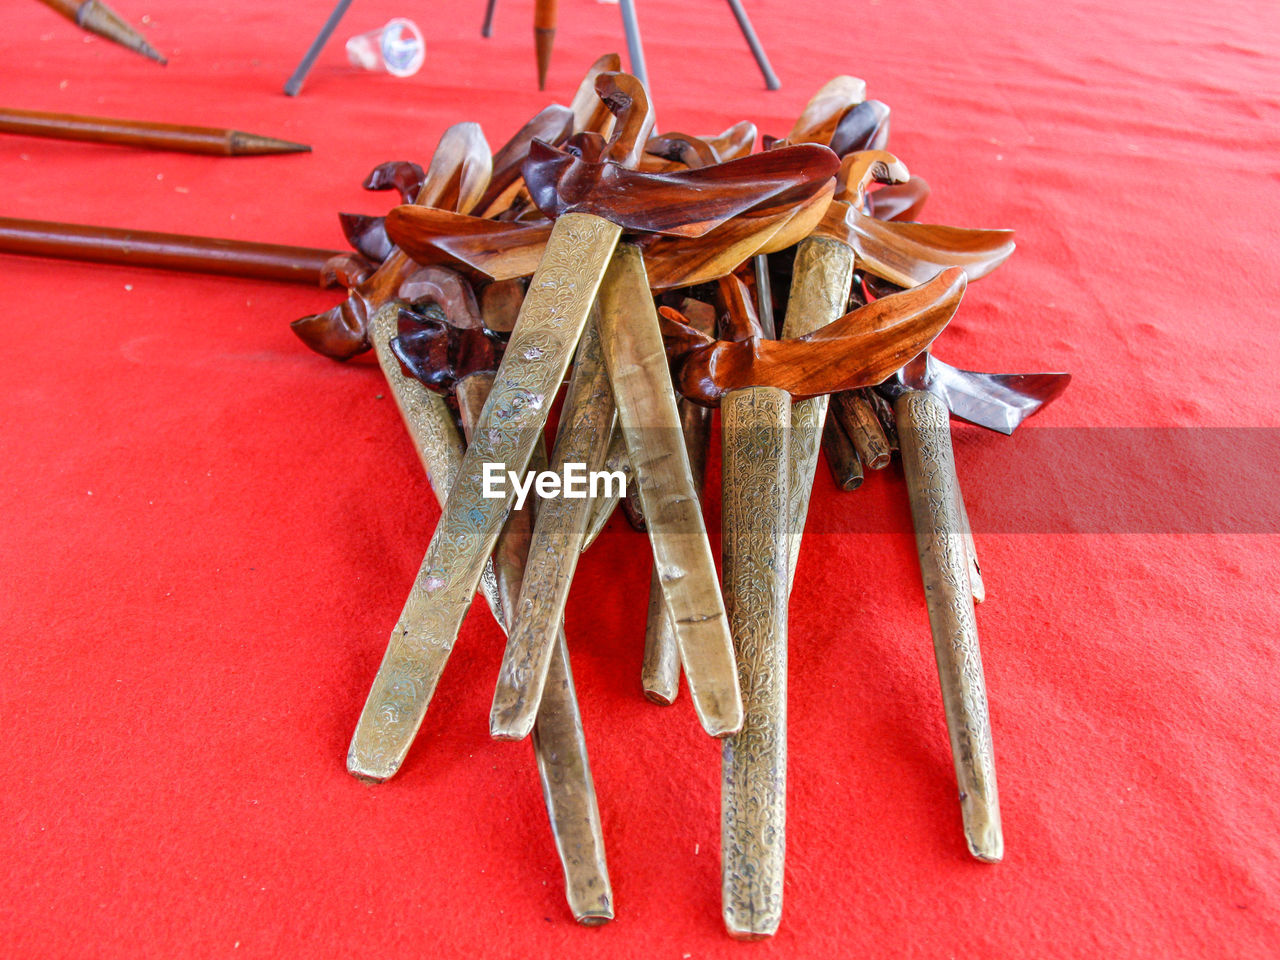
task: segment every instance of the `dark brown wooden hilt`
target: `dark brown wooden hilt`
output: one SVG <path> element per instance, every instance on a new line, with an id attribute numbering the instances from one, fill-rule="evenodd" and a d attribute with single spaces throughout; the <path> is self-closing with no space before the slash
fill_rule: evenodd
<path id="1" fill-rule="evenodd" d="M 868 304 L 805 337 L 772 341 L 752 335 L 741 341 L 713 340 L 683 323 L 678 312 L 668 307 L 661 308 L 664 338 L 677 391 L 696 402 L 714 406 L 729 391 L 757 385 L 781 388 L 795 397 L 815 396 L 882 382 L 928 345 L 942 331 L 957 308 L 967 283 L 963 271 L 954 268 L 944 271 L 927 284 Z"/>

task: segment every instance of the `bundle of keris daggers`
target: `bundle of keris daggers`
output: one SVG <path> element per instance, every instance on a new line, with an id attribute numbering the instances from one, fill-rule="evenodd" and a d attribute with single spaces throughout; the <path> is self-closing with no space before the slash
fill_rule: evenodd
<path id="1" fill-rule="evenodd" d="M 757 154 L 755 125 L 741 122 L 715 137 L 652 133 L 653 115 L 642 85 L 608 55 L 592 66 L 571 105 L 543 109 L 494 154 L 476 123 L 447 129 L 427 167 L 392 161 L 373 170 L 366 187 L 398 190 L 404 202 L 384 217 L 341 216 L 355 254 L 287 250 L 306 274 L 348 287 L 345 303 L 293 325 L 309 347 L 340 360 L 373 348 L 441 506 L 441 516 L 358 722 L 346 762 L 354 777 L 380 783 L 396 773 L 411 746 L 477 589 L 507 638 L 489 722 L 495 739 L 531 738 L 573 916 L 588 925 L 614 917 L 603 836 L 569 661 L 563 615 L 577 561 L 621 502 L 632 523 L 647 532 L 654 562 L 641 680 L 649 699 L 671 704 L 683 673 L 700 724 L 723 742 L 722 823 L 723 916 L 731 935 L 752 939 L 775 933 L 781 918 L 785 832 L 787 610 L 820 446 L 844 490 L 900 452 L 908 487 L 968 846 L 976 858 L 995 863 L 1003 853 L 991 734 L 973 609 L 983 587 L 951 454 L 950 416 L 1007 433 L 1062 391 L 1067 374 L 979 374 L 947 366 L 931 352 L 966 289 L 1012 254 L 1011 233 L 916 223 L 929 187 L 886 150 L 889 109 L 866 98 L 863 81 L 839 76 L 817 92 L 785 139 L 767 138 Z M 721 407 L 722 576 L 717 576 L 699 499 L 714 406 Z M 589 497 L 556 496 L 556 485 L 530 492 L 530 475 L 568 477 L 571 464 L 591 478 L 621 472 L 627 489 L 592 483 Z M 568 375 L 561 415 L 549 457 L 544 446 L 545 420 Z M 194 237 L 182 240 L 186 269 L 205 256 Z M 205 269 L 232 270 L 218 240 L 218 259 Z M 259 271 L 257 250 L 242 255 Z"/>
<path id="2" fill-rule="evenodd" d="M 841 76 L 819 91 L 787 137 L 751 154 L 757 130 L 745 122 L 711 138 L 651 133 L 652 114 L 642 85 L 602 57 L 569 107 L 548 107 L 493 156 L 474 124 L 447 130 L 428 169 L 394 163 L 375 170 L 371 186 L 398 186 L 407 202 L 384 218 L 343 217 L 348 238 L 363 256 L 382 265 L 358 283 L 345 305 L 294 324 L 304 341 L 334 357 L 374 347 L 442 503 L 442 515 L 362 712 L 348 755 L 348 770 L 361 779 L 383 782 L 397 771 L 417 732 L 477 588 L 508 635 L 489 721 L 494 738 L 517 741 L 532 733 L 573 912 L 584 923 L 613 915 L 600 829 L 568 662 L 563 614 L 577 559 L 621 497 L 517 497 L 516 484 L 486 490 L 486 472 L 509 475 L 622 466 L 634 487 L 629 516 L 648 532 L 654 568 L 642 681 L 651 700 L 672 702 L 682 673 L 705 731 L 723 739 L 722 822 L 723 913 L 732 935 L 759 938 L 777 930 L 782 906 L 785 803 L 787 605 L 828 405 L 837 396 L 830 431 L 844 469 L 883 468 L 898 447 L 907 476 L 967 839 L 973 856 L 993 863 L 1003 856 L 992 747 L 973 608 L 982 587 L 954 471 L 948 414 L 1008 432 L 1065 387 L 1066 375 L 988 375 L 956 370 L 933 358 L 930 348 L 959 305 L 966 283 L 994 269 L 1014 250 L 1010 233 L 912 223 L 929 189 L 886 150 L 888 107 L 865 99 L 863 82 Z M 698 498 L 713 405 L 722 420 L 723 577 L 717 577 Z M 566 397 L 549 460 L 542 446 L 546 416 L 567 373 Z M 780 338 L 773 336 L 773 290 L 787 291 Z M 548 767 L 571 756 L 572 780 Z M 449 392 L 468 440 L 460 442 Z"/>

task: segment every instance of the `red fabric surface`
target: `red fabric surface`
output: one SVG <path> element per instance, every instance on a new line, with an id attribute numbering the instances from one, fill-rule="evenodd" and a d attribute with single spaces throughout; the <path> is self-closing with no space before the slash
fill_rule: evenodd
<path id="1" fill-rule="evenodd" d="M 995 733 L 1007 858 L 993 867 L 966 855 L 902 480 L 896 467 L 841 495 L 821 467 L 792 606 L 787 906 L 779 935 L 753 947 L 729 941 L 719 920 L 719 746 L 699 732 L 686 696 L 668 710 L 644 702 L 637 688 L 649 566 L 645 544 L 617 519 L 580 565 L 567 623 L 605 827 L 618 919 L 602 930 L 578 929 L 568 916 L 529 746 L 491 742 L 486 719 L 503 641 L 487 616 L 472 613 L 402 775 L 373 789 L 351 780 L 343 766 L 348 737 L 439 512 L 375 365 L 331 363 L 304 350 L 286 322 L 334 302 L 334 294 L 283 285 L 4 257 L 5 349 L 0 359 L 0 568 L 5 655 L 0 704 L 9 757 L 0 804 L 0 941 L 13 957 L 331 956 L 656 957 L 1272 957 L 1280 955 L 1276 526 L 1244 523 L 1232 534 L 1161 527 L 1160 501 L 1203 488 L 1208 473 L 1117 442 L 1113 431 L 1036 461 L 1025 485 L 1001 480 L 1050 428 L 1280 428 L 1274 363 L 1280 19 L 1272 2 L 1062 0 L 1053 4 L 753 0 L 748 6 L 784 86 L 768 94 L 723 3 L 652 0 L 639 6 L 660 127 L 713 133 L 744 117 L 780 135 L 816 86 L 838 72 L 860 75 L 893 109 L 892 148 L 934 187 L 926 220 L 1017 229 L 1020 251 L 970 292 L 938 349 L 953 364 L 990 370 L 1069 369 L 1076 379 L 1062 400 L 1010 440 L 958 427 L 957 449 L 989 590 L 979 617 Z M 449 122 L 478 119 L 495 147 L 550 98 L 566 99 L 595 55 L 623 47 L 617 7 L 566 1 L 546 94 L 535 90 L 529 0 L 500 0 L 493 39 L 478 36 L 483 4 L 356 3 L 297 100 L 279 92 L 330 3 L 114 0 L 171 60 L 166 70 L 80 32 L 36 3 L 8 4 L 0 49 L 3 100 L 12 106 L 232 126 L 314 143 L 313 156 L 228 160 L 0 137 L 3 214 L 325 246 L 341 245 L 336 210 L 384 211 L 388 197 L 361 192 L 362 175 L 385 158 L 425 159 Z M 427 66 L 408 81 L 361 74 L 346 66 L 340 39 L 404 13 L 419 18 L 429 39 Z M 1240 486 L 1204 493 L 1203 520 L 1274 482 L 1275 434 L 1260 433 L 1262 457 L 1230 463 Z M 1134 522 L 1036 522 L 1068 498 L 1118 505 Z M 999 525 L 1006 495 L 1033 518 L 1015 528 Z"/>

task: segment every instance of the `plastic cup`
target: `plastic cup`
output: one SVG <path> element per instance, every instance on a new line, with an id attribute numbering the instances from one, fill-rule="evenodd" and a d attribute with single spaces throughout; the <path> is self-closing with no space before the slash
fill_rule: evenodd
<path id="1" fill-rule="evenodd" d="M 422 66 L 425 59 L 425 47 L 421 31 L 413 21 L 403 18 L 394 18 L 381 28 L 351 37 L 346 43 L 346 51 L 351 64 L 367 70 L 385 72 L 398 77 L 406 77 L 415 74 Z"/>

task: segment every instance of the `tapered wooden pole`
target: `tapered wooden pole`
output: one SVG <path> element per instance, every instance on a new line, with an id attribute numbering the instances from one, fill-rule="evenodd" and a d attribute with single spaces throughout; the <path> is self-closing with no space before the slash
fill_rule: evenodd
<path id="1" fill-rule="evenodd" d="M 44 4 L 88 32 L 94 33 L 163 65 L 168 61 L 153 47 L 148 43 L 144 36 L 107 5 L 99 0 L 39 0 Z"/>
<path id="2" fill-rule="evenodd" d="M 309 145 L 228 129 L 113 118 L 0 108 L 0 132 L 72 141 L 102 143 L 219 156 L 245 156 L 305 152 L 312 151 Z"/>
<path id="3" fill-rule="evenodd" d="M 77 224 L 71 224 L 0 217 L 0 252 L 104 263 L 209 273 L 319 285 L 326 262 L 344 252 L 339 251 Z"/>

